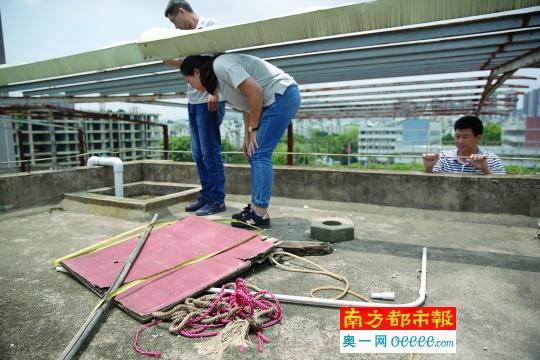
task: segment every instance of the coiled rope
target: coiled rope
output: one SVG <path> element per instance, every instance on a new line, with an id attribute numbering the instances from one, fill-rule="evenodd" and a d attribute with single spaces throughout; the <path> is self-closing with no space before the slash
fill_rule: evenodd
<path id="1" fill-rule="evenodd" d="M 221 359 L 224 351 L 231 346 L 238 346 L 240 352 L 244 352 L 250 343 L 248 331 L 253 330 L 258 340 L 258 351 L 263 352 L 263 342 L 268 342 L 268 338 L 262 334 L 263 329 L 270 327 L 280 322 L 282 315 L 281 306 L 278 299 L 270 292 L 246 283 L 243 279 L 239 278 L 233 283 L 224 284 L 219 294 L 204 295 L 196 299 L 190 298 L 168 311 L 153 313 L 154 321 L 139 328 L 135 336 L 134 345 L 135 351 L 143 355 L 155 357 L 161 357 L 161 352 L 146 351 L 140 348 L 138 344 L 141 332 L 163 321 L 171 321 L 169 332 L 191 338 L 213 338 L 208 341 L 196 345 L 199 353 L 212 355 L 214 359 Z M 264 299 L 265 294 L 271 299 Z M 228 293 L 224 290 L 233 290 Z"/>

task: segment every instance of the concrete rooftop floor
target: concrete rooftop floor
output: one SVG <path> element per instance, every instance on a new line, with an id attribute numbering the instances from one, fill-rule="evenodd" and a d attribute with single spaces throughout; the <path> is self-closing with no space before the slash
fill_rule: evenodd
<path id="1" fill-rule="evenodd" d="M 322 217 L 344 217 L 354 220 L 355 240 L 332 245 L 336 250 L 333 254 L 308 259 L 349 278 L 353 290 L 368 296 L 373 291 L 396 291 L 396 303 L 413 301 L 418 295 L 422 246 L 428 246 L 428 298 L 425 306 L 456 306 L 458 312 L 457 355 L 416 354 L 414 359 L 540 359 L 540 244 L 536 219 L 519 216 L 445 212 L 345 203 L 273 198 L 271 207 L 272 227 L 266 234 L 284 240 L 309 240 L 310 219 Z M 0 264 L 0 317 L 2 324 L 0 335 L 0 359 L 56 359 L 75 334 L 98 301 L 98 297 L 65 274 L 55 272 L 51 263 L 54 259 L 138 226 L 140 222 L 63 210 L 56 205 L 0 214 L 0 247 L 3 260 Z M 298 305 L 283 304 L 284 313 L 282 323 L 264 331 L 270 340 L 261 354 L 252 345 L 244 355 L 233 349 L 227 350 L 223 359 L 408 359 L 407 355 L 339 354 L 339 310 Z M 80 359 L 142 359 L 132 348 L 133 338 L 140 323 L 114 307 L 82 354 Z M 260 264 L 251 268 L 244 276 L 250 283 L 277 293 L 308 296 L 310 288 L 338 283 L 330 278 L 282 271 L 268 264 Z M 144 349 L 162 351 L 162 359 L 204 359 L 196 351 L 193 340 L 174 336 L 162 325 L 143 332 L 141 344 Z M 243 196 L 229 196 L 227 218 L 250 199 Z"/>

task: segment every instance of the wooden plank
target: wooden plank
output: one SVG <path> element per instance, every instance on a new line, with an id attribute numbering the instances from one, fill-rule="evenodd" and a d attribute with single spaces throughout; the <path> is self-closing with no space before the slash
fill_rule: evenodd
<path id="1" fill-rule="evenodd" d="M 118 306 L 140 321 L 150 320 L 152 312 L 159 311 L 172 306 L 232 276 L 236 276 L 250 267 L 253 259 L 272 251 L 274 244 L 269 241 L 264 241 L 259 235 L 252 239 L 229 250 L 207 259 L 148 280 L 118 295 L 115 299 Z M 126 278 L 126 282 L 153 274 L 199 256 L 204 256 L 227 248 L 253 236 L 255 232 L 216 223 L 200 217 L 192 216 L 165 227 L 153 231 L 139 257 Z M 97 293 L 102 293 L 112 284 L 115 275 L 135 245 L 135 238 L 96 252 L 63 261 L 62 265 L 84 284 Z"/>
<path id="2" fill-rule="evenodd" d="M 334 251 L 329 242 L 309 241 L 280 241 L 276 244 L 276 248 L 281 249 L 287 252 L 300 256 L 317 256 L 330 254 Z"/>

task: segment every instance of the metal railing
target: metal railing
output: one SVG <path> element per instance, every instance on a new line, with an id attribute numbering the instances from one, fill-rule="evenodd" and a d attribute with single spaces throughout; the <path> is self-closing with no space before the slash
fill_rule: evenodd
<path id="1" fill-rule="evenodd" d="M 334 168 L 351 169 L 364 169 L 423 172 L 422 154 L 360 153 L 345 154 L 318 152 L 273 152 L 273 161 L 274 165 L 287 165 L 287 155 L 292 155 L 294 166 L 300 166 Z M 112 150 L 89 151 L 82 154 L 76 153 L 44 158 L 31 158 L 23 160 L 0 162 L 0 173 L 27 172 L 39 170 L 68 168 L 77 167 L 81 162 L 81 158 L 86 159 L 90 156 L 95 155 L 99 156 L 103 155 L 120 157 L 121 159 L 138 160 L 152 159 L 157 160 L 171 159 L 179 161 L 191 161 L 191 151 L 166 151 L 161 148 L 124 148 Z M 540 175 L 540 157 L 506 156 L 499 156 L 508 174 L 517 175 L 531 175 L 536 176 Z M 242 151 L 223 151 L 222 156 L 225 164 L 246 164 Z"/>

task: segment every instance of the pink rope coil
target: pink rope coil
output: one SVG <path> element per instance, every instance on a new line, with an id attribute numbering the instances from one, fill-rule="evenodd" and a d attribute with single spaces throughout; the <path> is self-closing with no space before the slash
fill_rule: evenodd
<path id="1" fill-rule="evenodd" d="M 246 320 L 249 324 L 249 328 L 254 330 L 258 343 L 258 351 L 263 352 L 263 344 L 269 341 L 268 337 L 262 334 L 263 329 L 270 327 L 280 322 L 282 318 L 282 310 L 278 299 L 270 292 L 266 290 L 261 290 L 247 284 L 244 279 L 238 278 L 235 282 L 223 285 L 219 294 L 202 296 L 198 299 L 188 299 L 182 304 L 167 312 L 152 314 L 158 318 L 148 324 L 141 326 L 136 333 L 134 341 L 134 348 L 137 353 L 147 356 L 160 357 L 161 353 L 142 350 L 138 345 L 139 339 L 142 331 L 168 319 L 174 318 L 170 331 L 174 327 L 176 333 L 188 338 L 204 338 L 216 336 L 228 324 L 236 320 Z M 245 346 L 240 346 L 239 351 L 243 353 L 246 349 Z M 175 328 L 175 323 L 179 323 L 180 329 Z M 186 317 L 190 317 L 186 322 Z M 225 291 L 229 289 L 234 291 Z"/>

